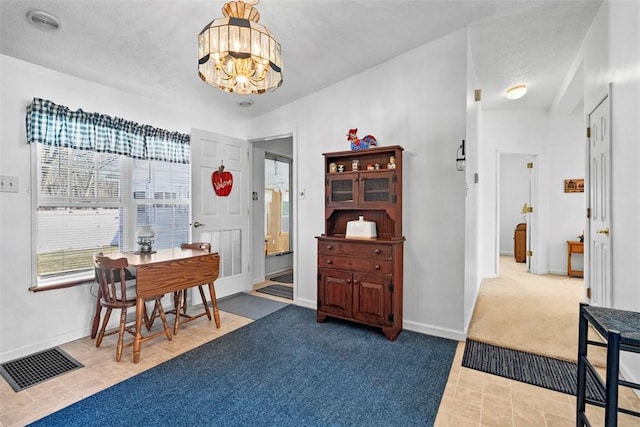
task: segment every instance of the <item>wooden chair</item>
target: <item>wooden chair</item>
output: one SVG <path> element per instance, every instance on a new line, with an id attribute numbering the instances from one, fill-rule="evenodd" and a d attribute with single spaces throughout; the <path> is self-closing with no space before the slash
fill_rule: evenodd
<path id="1" fill-rule="evenodd" d="M 211 312 L 207 302 L 203 286 L 207 284 L 200 284 L 198 288 L 203 304 L 203 312 L 196 314 L 187 314 L 187 293 L 188 289 L 174 292 L 174 309 L 167 311 L 168 314 L 175 314 L 174 329 L 174 335 L 178 334 L 179 327 L 181 318 L 184 318 L 184 323 L 206 315 L 211 322 L 212 317 Z M 181 249 L 188 249 L 205 250 L 210 253 L 212 244 L 203 242 L 195 242 L 193 243 L 185 243 L 181 244 Z M 215 293 L 211 297 L 214 302 L 215 300 Z"/>
<path id="2" fill-rule="evenodd" d="M 133 326 L 127 326 L 126 317 L 128 308 L 136 308 L 136 280 L 126 280 L 128 263 L 127 258 L 112 259 L 96 253 L 93 258 L 97 273 L 99 287 L 98 296 L 100 305 L 105 308 L 106 312 L 96 339 L 96 347 L 100 347 L 102 341 L 105 336 L 118 333 L 118 339 L 116 349 L 116 361 L 120 361 L 122 356 L 123 348 L 133 345 L 133 341 L 124 345 L 124 333 L 127 332 L 135 336 L 135 330 Z M 162 296 L 154 297 L 155 302 L 154 313 L 158 313 L 163 323 L 164 332 L 168 340 L 172 339 L 171 332 L 160 300 Z M 113 309 L 121 309 L 119 328 L 106 333 L 106 327 Z M 144 314 L 145 325 L 150 329 L 152 321 L 147 317 L 146 308 Z"/>

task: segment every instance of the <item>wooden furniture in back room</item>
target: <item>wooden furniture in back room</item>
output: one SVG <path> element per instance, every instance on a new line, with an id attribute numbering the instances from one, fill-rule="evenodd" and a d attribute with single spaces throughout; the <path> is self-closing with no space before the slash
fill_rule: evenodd
<path id="1" fill-rule="evenodd" d="M 577 241 L 567 241 L 567 273 L 569 277 L 577 276 L 578 277 L 583 277 L 583 270 L 572 270 L 572 254 L 580 254 L 584 253 L 584 246 L 583 242 Z"/>
<path id="2" fill-rule="evenodd" d="M 526 262 L 526 223 L 521 223 L 516 226 L 514 233 L 514 250 L 515 262 L 522 263 Z"/>
<path id="3" fill-rule="evenodd" d="M 402 211 L 402 158 L 403 148 L 399 146 L 388 146 L 355 151 L 343 151 L 324 154 L 325 181 L 325 233 L 318 237 L 318 289 L 317 322 L 323 322 L 328 316 L 379 327 L 388 340 L 395 340 L 402 330 L 403 258 Z M 351 237 L 347 232 L 349 222 L 360 218 L 375 222 L 376 237 L 365 236 Z"/>

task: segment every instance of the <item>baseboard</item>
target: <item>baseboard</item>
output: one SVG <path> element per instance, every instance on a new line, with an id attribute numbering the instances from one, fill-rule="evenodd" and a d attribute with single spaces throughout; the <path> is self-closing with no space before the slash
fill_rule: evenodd
<path id="1" fill-rule="evenodd" d="M 302 299 L 298 298 L 293 302 L 298 306 L 315 310 L 317 309 L 317 302 L 316 300 L 312 300 Z"/>
<path id="2" fill-rule="evenodd" d="M 462 331 L 448 329 L 436 327 L 433 326 L 411 321 L 403 320 L 403 329 L 406 330 L 423 334 L 428 335 L 440 337 L 463 342 L 466 340 L 466 334 Z"/>

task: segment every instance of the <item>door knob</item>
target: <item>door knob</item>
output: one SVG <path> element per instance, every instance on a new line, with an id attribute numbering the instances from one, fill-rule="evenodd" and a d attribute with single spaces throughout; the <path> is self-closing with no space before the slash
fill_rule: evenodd
<path id="1" fill-rule="evenodd" d="M 196 221 L 193 224 L 194 227 L 197 228 L 201 226 L 205 226 L 205 224 L 200 223 Z"/>
<path id="2" fill-rule="evenodd" d="M 609 235 L 609 228 L 606 228 L 604 229 L 599 230 L 595 233 Z"/>

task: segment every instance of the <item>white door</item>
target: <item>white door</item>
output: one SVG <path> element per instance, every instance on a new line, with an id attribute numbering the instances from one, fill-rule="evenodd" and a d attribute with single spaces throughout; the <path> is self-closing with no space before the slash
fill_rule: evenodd
<path id="1" fill-rule="evenodd" d="M 249 271 L 249 220 L 249 190 L 250 166 L 247 142 L 239 139 L 198 130 L 192 128 L 191 135 L 192 204 L 192 241 L 211 242 L 213 251 L 220 253 L 220 278 L 215 282 L 217 299 L 226 296 L 252 289 Z M 222 164 L 225 172 L 230 172 L 232 176 L 231 193 L 227 196 L 216 196 L 212 182 L 212 175 L 218 171 Z M 201 303 L 199 295 L 193 291 L 192 296 L 194 305 Z"/>
<path id="2" fill-rule="evenodd" d="M 610 99 L 608 94 L 589 115 L 589 204 L 590 212 L 588 240 L 589 244 L 588 253 L 589 270 L 588 285 L 591 289 L 590 304 L 605 307 L 610 307 L 611 301 L 611 232 L 610 228 L 611 212 L 611 203 L 610 199 L 611 189 L 610 178 L 611 174 L 610 105 Z"/>

